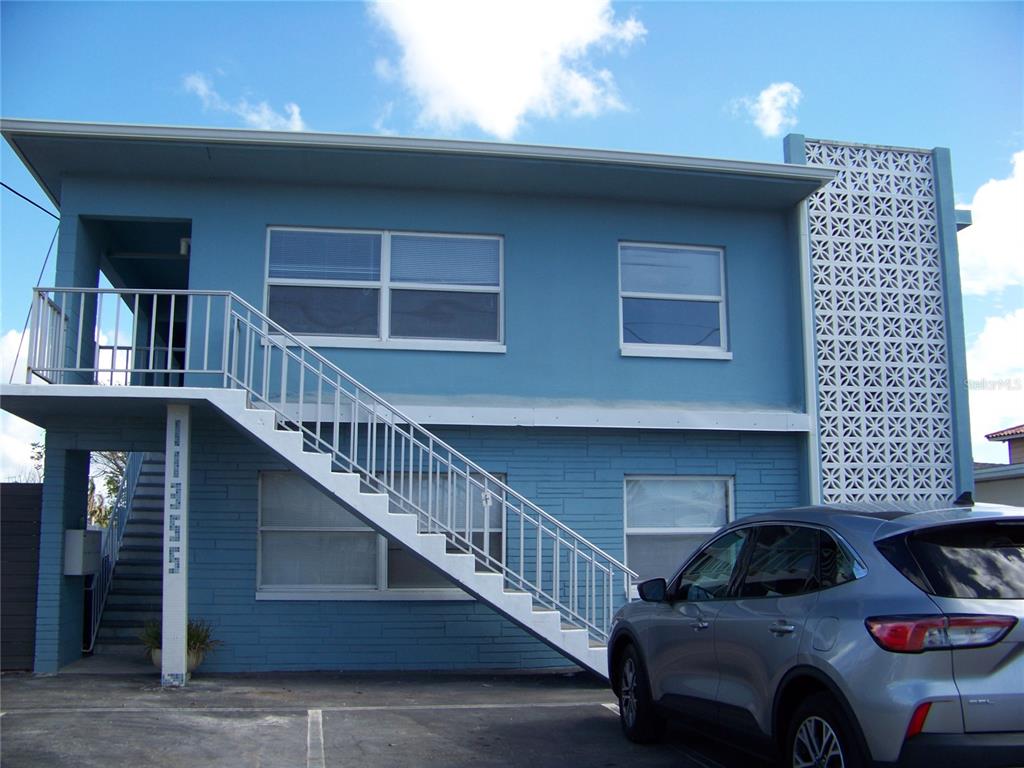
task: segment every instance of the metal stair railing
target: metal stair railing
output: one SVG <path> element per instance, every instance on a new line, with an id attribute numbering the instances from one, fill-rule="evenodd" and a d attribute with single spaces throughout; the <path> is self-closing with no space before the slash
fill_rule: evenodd
<path id="1" fill-rule="evenodd" d="M 251 405 L 274 411 L 278 427 L 300 431 L 308 448 L 330 454 L 335 470 L 359 473 L 366 487 L 389 496 L 393 510 L 417 515 L 420 532 L 444 534 L 453 550 L 474 555 L 479 569 L 502 575 L 506 589 L 527 592 L 539 606 L 558 611 L 566 624 L 585 629 L 595 641 L 606 642 L 614 612 L 627 599 L 634 574 L 626 565 L 580 535 L 408 417 L 247 302 L 226 291 L 146 291 L 127 289 L 37 288 L 29 353 L 29 373 L 55 383 L 220 386 L 245 390 Z"/>
<path id="2" fill-rule="evenodd" d="M 96 641 L 104 608 L 112 584 L 113 572 L 119 558 L 120 548 L 132 506 L 144 456 L 142 452 L 133 452 L 128 455 L 125 467 L 125 472 L 106 527 L 102 529 L 100 549 L 100 571 L 93 576 L 87 591 L 91 592 L 91 623 L 88 643 L 83 648 L 83 652 L 91 652 Z"/>

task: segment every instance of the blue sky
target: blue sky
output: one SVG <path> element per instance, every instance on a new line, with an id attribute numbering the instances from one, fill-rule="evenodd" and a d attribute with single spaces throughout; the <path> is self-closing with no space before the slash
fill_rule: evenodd
<path id="1" fill-rule="evenodd" d="M 0 1 L 0 112 L 4 117 L 161 124 L 264 127 L 503 140 L 781 162 L 783 134 L 794 130 L 815 137 L 904 146 L 951 148 L 957 202 L 974 206 L 978 226 L 962 244 L 975 458 L 1005 462 L 1005 448 L 986 444 L 982 434 L 1024 419 L 1024 158 L 1024 110 L 1024 3 L 604 3 L 454 3 L 404 4 L 241 2 L 44 3 Z M 29 296 L 51 236 L 53 220 L 4 191 L 1 198 L 0 326 L 8 359 L 12 331 L 21 329 Z M 44 203 L 43 195 L 5 144 L 0 159 L 3 182 Z M 2 449 L 0 457 L 12 462 L 16 448 Z"/>

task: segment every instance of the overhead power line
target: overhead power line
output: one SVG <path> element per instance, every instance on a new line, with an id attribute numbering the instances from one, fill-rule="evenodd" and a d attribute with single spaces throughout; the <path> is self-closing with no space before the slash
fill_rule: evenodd
<path id="1" fill-rule="evenodd" d="M 4 182 L 0 181 L 0 185 L 9 191 L 55 219 L 59 221 L 59 216 L 53 213 L 43 206 L 21 193 L 14 189 Z"/>

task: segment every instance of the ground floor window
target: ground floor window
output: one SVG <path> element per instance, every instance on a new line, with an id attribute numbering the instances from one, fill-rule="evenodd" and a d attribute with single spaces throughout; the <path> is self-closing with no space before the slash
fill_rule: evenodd
<path id="1" fill-rule="evenodd" d="M 463 594 L 454 583 L 428 566 L 402 545 L 376 533 L 359 519 L 296 473 L 281 471 L 268 471 L 260 474 L 258 589 L 262 596 L 313 599 L 408 595 L 416 592 L 439 596 Z M 486 547 L 493 557 L 501 559 L 504 535 L 500 517 L 501 505 L 473 499 L 469 505 L 475 547 Z M 396 485 L 414 488 L 413 499 L 420 496 L 419 484 L 396 477 Z M 458 498 L 460 509 L 465 500 Z"/>
<path id="2" fill-rule="evenodd" d="M 263 593 L 293 596 L 304 592 L 312 599 L 334 596 L 342 597 L 393 590 L 439 590 L 458 591 L 453 583 L 424 564 L 400 545 L 381 536 L 297 474 L 289 472 L 265 472 L 260 475 L 259 548 L 258 588 Z"/>
<path id="3" fill-rule="evenodd" d="M 638 574 L 640 580 L 657 577 L 670 578 L 686 558 L 714 531 L 733 518 L 732 478 L 723 476 L 626 476 L 624 490 L 625 548 L 627 565 Z"/>

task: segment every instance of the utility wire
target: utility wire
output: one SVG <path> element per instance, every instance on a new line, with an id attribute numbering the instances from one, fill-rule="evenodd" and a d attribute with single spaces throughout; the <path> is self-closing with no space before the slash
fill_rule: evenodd
<path id="1" fill-rule="evenodd" d="M 0 185 L 9 191 L 55 219 L 59 221 L 59 217 L 38 203 L 37 203 L 28 197 L 14 189 L 4 182 L 0 181 Z"/>
<path id="2" fill-rule="evenodd" d="M 32 301 L 30 305 L 19 341 L 10 376 L 9 383 L 13 382 L 14 373 L 17 367 L 17 363 L 27 331 L 31 316 L 32 306 Z M 38 288 L 41 283 L 48 261 L 52 253 L 53 247 L 59 231 L 59 223 L 51 239 L 43 264 L 36 282 L 35 287 Z M 8 185 L 4 184 L 5 188 Z"/>

